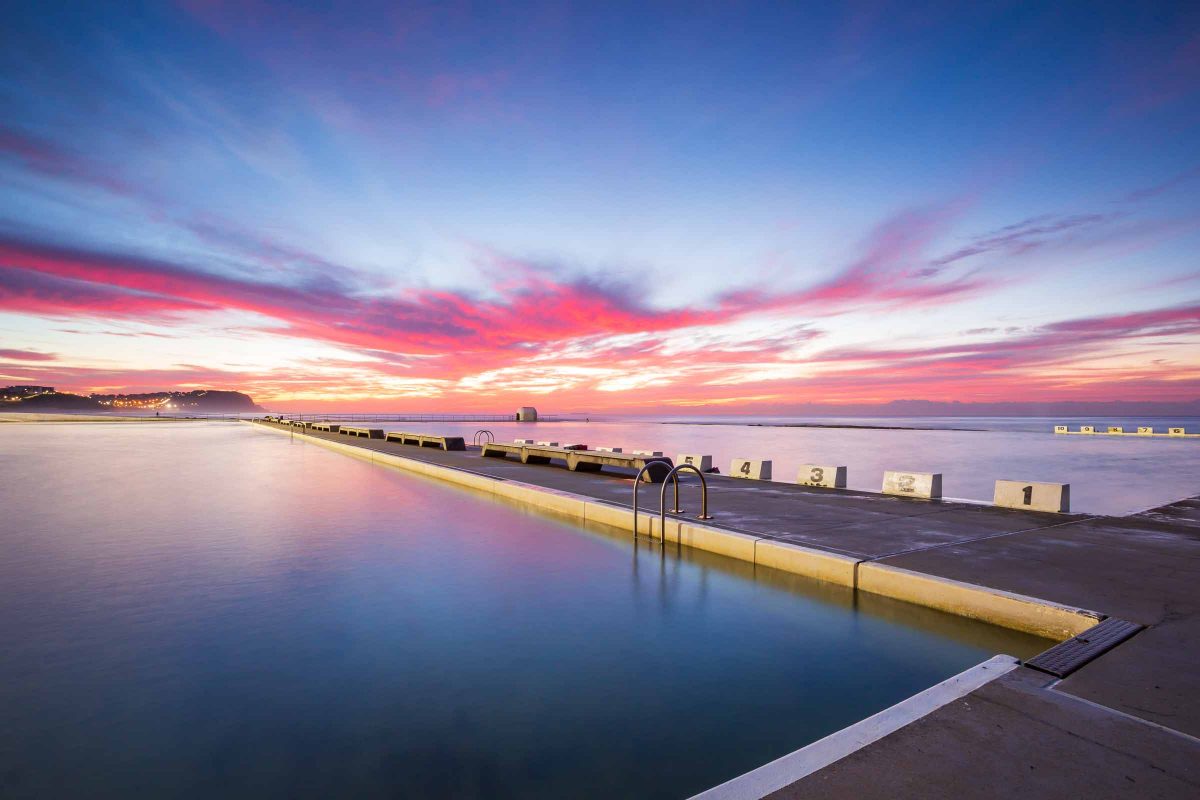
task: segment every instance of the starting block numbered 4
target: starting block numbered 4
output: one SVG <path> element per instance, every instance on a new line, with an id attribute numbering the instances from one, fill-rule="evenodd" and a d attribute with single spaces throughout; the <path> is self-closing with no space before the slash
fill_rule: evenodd
<path id="1" fill-rule="evenodd" d="M 759 480 L 771 480 L 772 474 L 772 460 L 755 460 L 736 458 L 732 460 L 729 477 Z"/>

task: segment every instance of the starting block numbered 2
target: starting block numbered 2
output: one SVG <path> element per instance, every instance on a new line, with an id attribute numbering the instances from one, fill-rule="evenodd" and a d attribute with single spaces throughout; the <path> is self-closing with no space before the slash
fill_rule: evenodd
<path id="1" fill-rule="evenodd" d="M 884 494 L 931 499 L 940 499 L 942 494 L 942 473 L 925 473 L 890 471 L 885 471 L 882 490 Z"/>

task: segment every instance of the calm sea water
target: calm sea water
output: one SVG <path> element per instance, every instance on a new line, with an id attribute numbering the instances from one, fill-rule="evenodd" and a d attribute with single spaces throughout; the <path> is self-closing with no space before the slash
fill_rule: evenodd
<path id="1" fill-rule="evenodd" d="M 995 479 L 1071 483 L 1072 511 L 1123 516 L 1200 493 L 1200 439 L 1058 436 L 1051 433 L 1055 424 L 1123 425 L 1127 431 L 1149 423 L 1163 433 L 1168 426 L 1185 426 L 1190 433 L 1200 431 L 1200 418 L 1161 419 L 1131 418 L 1098 419 L 1030 418 L 710 418 L 667 424 L 660 420 L 596 420 L 585 422 L 519 423 L 385 423 L 384 427 L 470 436 L 483 426 L 494 431 L 499 439 L 529 438 L 661 451 L 673 458 L 680 453 L 710 454 L 724 473 L 733 458 L 772 459 L 774 481 L 794 481 L 802 463 L 848 466 L 848 487 L 879 492 L 885 469 L 942 472 L 946 497 L 991 502 Z M 824 425 L 883 426 L 890 429 L 855 427 L 778 427 L 799 422 Z"/>
<path id="2" fill-rule="evenodd" d="M 0 797 L 682 797 L 739 774 L 898 701 L 1000 651 L 1026 657 L 1047 643 L 965 620 L 701 554 L 661 555 L 599 529 L 587 530 L 486 498 L 236 423 L 123 424 L 0 426 Z M 685 436 L 659 426 L 646 432 Z"/>

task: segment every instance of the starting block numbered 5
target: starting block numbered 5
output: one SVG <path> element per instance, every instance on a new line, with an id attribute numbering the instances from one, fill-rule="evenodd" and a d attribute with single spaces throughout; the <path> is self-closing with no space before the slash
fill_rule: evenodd
<path id="1" fill-rule="evenodd" d="M 676 465 L 687 464 L 694 466 L 702 472 L 709 473 L 712 469 L 712 455 L 688 454 L 679 454 L 675 460 Z"/>

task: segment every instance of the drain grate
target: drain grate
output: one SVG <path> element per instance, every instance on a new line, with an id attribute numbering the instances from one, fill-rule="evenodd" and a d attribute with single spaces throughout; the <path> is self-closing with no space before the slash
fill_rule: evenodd
<path id="1" fill-rule="evenodd" d="M 1142 625 L 1117 618 L 1109 617 L 1081 634 L 1065 641 L 1024 662 L 1024 665 L 1060 678 L 1064 678 L 1092 660 L 1129 638 L 1142 629 Z"/>

